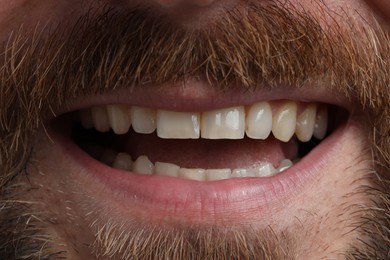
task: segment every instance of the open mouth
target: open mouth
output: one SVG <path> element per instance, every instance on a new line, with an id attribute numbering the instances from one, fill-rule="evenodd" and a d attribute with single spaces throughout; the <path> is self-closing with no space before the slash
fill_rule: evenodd
<path id="1" fill-rule="evenodd" d="M 269 177 L 277 175 L 296 164 L 324 139 L 340 122 L 343 114 L 341 110 L 326 104 L 297 102 L 286 100 L 261 102 L 246 106 L 238 106 L 202 112 L 178 112 L 133 106 L 117 105 L 97 106 L 81 110 L 73 114 L 71 137 L 75 143 L 95 159 L 111 167 L 140 175 L 159 175 L 201 181 L 213 181 L 243 177 Z M 328 121 L 329 110 L 336 120 Z"/>
<path id="2" fill-rule="evenodd" d="M 324 102 L 308 102 L 285 99 L 253 102 L 249 105 L 233 106 L 220 106 L 202 109 L 203 105 L 197 105 L 194 110 L 188 107 L 182 109 L 163 104 L 161 108 L 152 101 L 153 106 L 147 107 L 140 104 L 147 102 L 134 100 L 134 95 L 131 102 L 123 102 L 103 101 L 107 104 L 94 105 L 89 103 L 80 108 L 53 119 L 50 124 L 49 132 L 68 159 L 71 174 L 67 177 L 80 182 L 95 194 L 115 204 L 120 208 L 136 209 L 139 214 L 153 214 L 162 218 L 171 215 L 186 221 L 193 219 L 200 220 L 218 215 L 222 219 L 244 210 L 257 214 L 260 208 L 281 207 L 288 202 L 293 194 L 300 194 L 299 187 L 317 175 L 326 164 L 336 156 L 335 151 L 343 141 L 343 133 L 347 130 L 351 116 L 348 108 Z"/>

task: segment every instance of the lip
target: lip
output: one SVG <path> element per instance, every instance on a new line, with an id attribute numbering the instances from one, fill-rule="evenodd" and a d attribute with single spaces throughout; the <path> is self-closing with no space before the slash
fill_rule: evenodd
<path id="1" fill-rule="evenodd" d="M 268 101 L 286 99 L 303 102 L 318 102 L 343 107 L 351 113 L 358 107 L 357 101 L 352 98 L 348 98 L 343 94 L 325 84 L 316 84 L 315 87 L 311 86 L 294 87 L 286 85 L 282 85 L 272 88 L 268 86 L 261 86 L 250 88 L 245 88 L 238 86 L 231 86 L 224 89 L 216 87 L 203 80 L 196 80 L 192 79 L 185 82 L 168 83 L 158 86 L 147 84 L 130 88 L 125 86 L 114 89 L 107 89 L 101 94 L 96 94 L 69 98 L 60 107 L 52 106 L 49 113 L 45 118 L 47 122 L 54 118 L 53 114 L 58 115 L 84 108 L 95 106 L 115 104 L 120 104 L 144 107 L 174 111 L 188 112 L 195 111 L 199 112 L 216 109 L 237 106 L 246 106 L 251 105 L 259 101 Z"/>
<path id="2" fill-rule="evenodd" d="M 299 194 L 305 191 L 305 187 L 312 185 L 316 179 L 321 177 L 321 169 L 337 157 L 338 147 L 343 144 L 343 137 L 355 123 L 351 115 L 348 120 L 336 129 L 330 136 L 325 139 L 300 161 L 287 170 L 272 177 L 260 178 L 240 178 L 209 182 L 201 182 L 183 179 L 155 175 L 147 176 L 115 169 L 107 166 L 91 157 L 74 143 L 69 141 L 66 136 L 56 131 L 49 125 L 48 132 L 58 149 L 75 164 L 76 169 L 83 174 L 77 177 L 89 188 L 93 190 L 95 185 L 103 187 L 104 197 L 109 202 L 111 206 L 143 216 L 147 216 L 157 220 L 175 220 L 187 223 L 198 222 L 202 223 L 209 222 L 228 223 L 240 216 L 252 222 L 254 216 L 259 214 L 265 217 L 283 209 Z M 151 107 L 158 105 L 163 108 L 165 104 L 156 92 L 152 95 L 147 95 L 143 91 L 144 99 L 132 102 L 138 93 L 131 97 L 122 96 L 120 90 L 113 94 L 92 98 L 81 105 L 77 102 L 73 103 L 72 110 L 82 107 L 104 103 L 128 103 L 145 106 L 145 100 L 149 100 Z M 196 109 L 207 100 L 194 98 L 197 102 L 180 106 L 181 101 L 174 105 L 170 102 L 169 109 L 175 108 L 183 111 Z M 243 100 L 243 96 L 225 101 L 208 102 L 206 108 L 233 104 L 239 100 Z M 277 91 L 263 96 L 264 99 L 276 99 Z M 292 91 L 289 96 L 296 96 L 300 90 Z M 245 103 L 256 99 L 257 95 L 247 99 Z M 328 99 L 328 95 L 322 95 L 322 100 Z M 341 102 L 333 99 L 332 104 Z M 181 100 L 188 100 L 185 94 Z M 301 101 L 308 93 L 304 96 L 300 96 Z M 232 96 L 232 91 L 226 94 Z M 245 219 L 240 219 L 242 223 Z"/>

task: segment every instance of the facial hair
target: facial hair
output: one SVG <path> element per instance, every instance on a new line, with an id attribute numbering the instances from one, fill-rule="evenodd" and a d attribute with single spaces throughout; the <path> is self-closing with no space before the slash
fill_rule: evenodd
<path id="1" fill-rule="evenodd" d="M 315 87 L 317 82 L 329 82 L 329 88 L 341 91 L 361 104 L 369 125 L 368 149 L 363 154 L 372 154 L 372 169 L 365 169 L 365 178 L 370 179 L 371 187 L 363 186 L 352 192 L 351 196 L 362 193 L 372 199 L 369 205 L 356 204 L 344 209 L 346 216 L 356 218 L 356 226 L 363 239 L 355 242 L 344 250 L 346 259 L 386 259 L 390 253 L 390 199 L 389 188 L 390 144 L 389 137 L 390 129 L 389 56 L 390 44 L 388 36 L 379 23 L 371 26 L 349 18 L 349 27 L 329 25 L 328 30 L 307 13 L 289 10 L 272 5 L 260 6 L 252 4 L 244 14 L 239 10 L 228 11 L 204 28 L 191 29 L 183 27 L 163 16 L 155 16 L 146 10 L 136 9 L 125 12 L 108 11 L 102 15 L 88 14 L 70 26 L 60 26 L 33 36 L 21 33 L 13 35 L 4 47 L 3 64 L 0 70 L 0 147 L 2 202 L 0 213 L 0 255 L 5 259 L 39 257 L 43 259 L 53 259 L 67 254 L 43 245 L 54 243 L 45 232 L 45 224 L 48 220 L 41 213 L 34 211 L 34 203 L 20 199 L 30 192 L 28 187 L 20 186 L 17 178 L 23 175 L 28 176 L 27 165 L 33 165 L 34 141 L 47 116 L 59 106 L 66 106 L 67 102 L 80 97 L 109 92 L 121 88 L 142 88 L 149 84 L 160 85 L 169 82 L 180 82 L 192 78 L 204 78 L 222 91 L 238 84 L 248 91 L 261 87 L 276 89 L 281 84 L 299 88 L 304 85 Z M 122 259 L 165 256 L 169 258 L 187 257 L 212 258 L 222 259 L 227 252 L 231 258 L 282 259 L 294 259 L 294 248 L 299 241 L 294 241 L 291 230 L 275 236 L 271 229 L 258 232 L 232 230 L 228 237 L 224 231 L 210 227 L 176 227 L 169 229 L 149 226 L 135 227 L 126 238 L 118 236 L 121 232 L 120 226 L 94 222 L 90 227 L 96 230 L 96 242 L 91 245 L 96 255 L 113 257 Z M 123 247 L 109 247 L 115 243 Z M 146 239 L 155 237 L 160 240 Z"/>

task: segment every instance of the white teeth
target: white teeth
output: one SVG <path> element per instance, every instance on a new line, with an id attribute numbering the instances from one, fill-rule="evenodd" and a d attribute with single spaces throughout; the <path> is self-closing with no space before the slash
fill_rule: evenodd
<path id="1" fill-rule="evenodd" d="M 296 119 L 297 107 L 297 103 L 293 102 L 287 102 L 279 108 L 275 114 L 274 113 L 273 119 L 272 130 L 274 137 L 284 142 L 288 142 L 294 134 L 296 127 Z"/>
<path id="2" fill-rule="evenodd" d="M 180 168 L 178 175 L 179 177 L 187 179 L 201 181 L 205 181 L 206 179 L 205 174 L 205 170 L 203 169 L 194 169 Z"/>
<path id="3" fill-rule="evenodd" d="M 130 111 L 127 107 L 118 105 L 110 105 L 108 106 L 107 107 L 107 113 L 109 121 L 111 127 L 114 132 L 115 133 L 119 135 L 122 134 L 126 134 L 129 130 L 131 123 Z"/>
<path id="4" fill-rule="evenodd" d="M 136 107 L 132 107 L 131 112 L 132 126 L 135 132 L 144 134 L 148 134 L 153 133 L 156 129 L 156 110 L 152 109 Z"/>
<path id="5" fill-rule="evenodd" d="M 271 163 L 264 163 L 257 167 L 256 168 L 256 176 L 259 177 L 269 177 L 274 175 L 278 172 L 277 171 Z"/>
<path id="6" fill-rule="evenodd" d="M 285 160 L 282 160 L 277 170 L 278 172 L 282 172 L 286 170 L 292 166 L 293 166 L 293 162 L 292 161 L 288 159 L 283 159 Z"/>
<path id="7" fill-rule="evenodd" d="M 206 180 L 209 181 L 215 181 L 219 180 L 228 179 L 231 177 L 231 169 L 209 169 L 205 171 Z"/>
<path id="8" fill-rule="evenodd" d="M 101 132 L 107 132 L 110 130 L 110 126 L 106 109 L 105 107 L 92 107 L 91 110 L 93 122 L 95 129 Z"/>
<path id="9" fill-rule="evenodd" d="M 297 137 L 300 141 L 305 142 L 309 141 L 312 137 L 314 130 L 316 115 L 316 104 L 310 104 L 299 116 L 297 119 L 296 128 L 296 132 L 295 132 Z"/>
<path id="10" fill-rule="evenodd" d="M 191 139 L 195 139 L 199 138 L 200 134 L 200 128 L 199 124 L 200 118 L 200 113 L 186 113 L 174 112 L 170 111 L 158 110 L 157 113 L 157 135 L 161 138 Z"/>
<path id="11" fill-rule="evenodd" d="M 174 177 L 177 177 L 180 167 L 174 164 L 169 163 L 157 162 L 155 164 L 154 173 L 158 175 Z"/>
<path id="12" fill-rule="evenodd" d="M 314 131 L 313 135 L 318 139 L 320 140 L 324 138 L 326 134 L 328 125 L 328 109 L 326 108 L 322 108 L 317 114 L 317 115 L 314 127 Z"/>
<path id="13" fill-rule="evenodd" d="M 234 169 L 232 172 L 231 176 L 232 178 L 247 177 L 255 177 L 255 171 L 254 171 L 251 169 Z"/>
<path id="14" fill-rule="evenodd" d="M 143 174 L 152 174 L 153 172 L 154 165 L 153 164 L 146 156 L 139 156 L 135 162 L 133 164 L 132 170 L 135 172 Z"/>
<path id="15" fill-rule="evenodd" d="M 157 129 L 157 134 L 160 138 L 181 139 L 196 139 L 200 137 L 207 139 L 243 139 L 245 134 L 251 139 L 267 139 L 271 131 L 276 139 L 287 143 L 295 134 L 300 141 L 309 142 L 313 136 L 322 140 L 326 135 L 328 124 L 328 108 L 323 106 L 319 109 L 320 105 L 316 103 L 304 105 L 305 109 L 297 116 L 298 102 L 288 101 L 282 102 L 259 102 L 247 107 L 240 106 L 203 112 L 177 112 L 137 107 L 126 107 L 119 105 L 113 105 L 81 110 L 79 116 L 82 126 L 87 129 L 94 127 L 97 131 L 106 132 L 111 129 L 117 134 L 126 134 L 131 126 L 136 133 L 151 134 Z"/>
<path id="16" fill-rule="evenodd" d="M 79 111 L 80 122 L 84 128 L 94 127 L 97 131 L 104 132 L 110 131 L 110 127 L 117 134 L 126 134 L 132 125 L 135 132 L 148 134 L 154 132 L 157 128 L 157 135 L 161 138 L 186 139 L 196 139 L 200 137 L 208 139 L 243 139 L 245 134 L 250 138 L 257 139 L 266 139 L 272 131 L 275 138 L 287 143 L 295 133 L 300 141 L 305 142 L 310 141 L 312 136 L 322 140 L 326 134 L 328 126 L 328 108 L 316 103 L 301 105 L 292 101 L 282 102 L 259 102 L 249 107 L 240 106 L 198 113 L 186 112 L 177 112 L 136 107 L 131 108 L 119 105 L 113 105 L 102 107 L 94 107 Z M 252 167 L 231 169 L 226 168 L 220 169 L 182 168 L 176 164 L 161 162 L 152 163 L 147 156 L 140 156 L 133 162 L 129 154 L 107 150 L 100 156 L 101 150 L 97 149 L 97 156 L 102 162 L 115 168 L 142 174 L 150 174 L 161 175 L 199 181 L 215 181 L 233 178 L 254 177 L 268 177 L 273 176 L 293 166 L 296 161 L 285 159 L 275 166 L 271 163 L 263 162 Z M 297 116 L 298 106 L 305 109 Z"/>
<path id="17" fill-rule="evenodd" d="M 269 135 L 272 129 L 272 112 L 270 104 L 266 102 L 255 103 L 248 111 L 246 122 L 246 128 L 247 126 L 246 132 L 247 136 L 254 139 L 266 139 Z"/>
<path id="18" fill-rule="evenodd" d="M 124 170 L 129 171 L 132 169 L 132 159 L 130 155 L 126 153 L 118 153 L 118 154 L 115 159 L 112 165 L 113 168 L 120 169 Z"/>
<path id="19" fill-rule="evenodd" d="M 94 127 L 94 125 L 92 117 L 92 113 L 90 109 L 83 109 L 79 111 L 80 121 L 82 126 L 86 129 L 90 129 Z"/>
<path id="20" fill-rule="evenodd" d="M 202 114 L 201 127 L 201 134 L 202 138 L 211 139 L 243 139 L 245 132 L 245 112 L 244 107 L 240 106 L 241 107 L 236 107 L 205 112 Z"/>
<path id="21" fill-rule="evenodd" d="M 190 180 L 205 181 L 215 181 L 233 178 L 258 177 L 269 177 L 284 171 L 295 164 L 289 159 L 283 159 L 279 164 L 277 170 L 271 163 L 265 162 L 261 163 L 260 166 L 245 168 L 237 168 L 232 170 L 228 168 L 222 169 L 181 168 L 181 167 L 175 164 L 162 162 L 157 162 L 154 164 L 149 160 L 147 156 L 139 156 L 137 160 L 133 163 L 131 156 L 126 153 L 116 153 L 112 150 L 108 149 L 103 154 L 100 160 L 106 164 L 110 165 L 114 168 L 136 173 L 141 174 L 166 176 L 173 177 L 177 177 Z"/>

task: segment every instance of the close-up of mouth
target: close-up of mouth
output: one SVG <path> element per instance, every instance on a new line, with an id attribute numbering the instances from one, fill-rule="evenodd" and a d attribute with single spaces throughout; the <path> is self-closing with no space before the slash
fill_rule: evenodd
<path id="1" fill-rule="evenodd" d="M 186 106 L 185 111 L 171 110 L 166 105 L 163 109 L 121 104 L 95 105 L 68 113 L 51 121 L 50 129 L 64 151 L 92 178 L 121 195 L 119 199 L 123 203 L 129 203 L 135 196 L 155 213 L 168 214 L 183 211 L 191 212 L 193 218 L 200 221 L 219 214 L 225 216 L 238 210 L 247 210 L 254 207 L 267 208 L 276 202 L 281 203 L 286 197 L 299 192 L 300 186 L 316 176 L 315 169 L 321 168 L 327 161 L 347 130 L 351 120 L 351 116 L 347 108 L 320 102 L 303 102 L 284 99 L 255 102 L 249 105 L 233 106 L 194 112 Z M 198 218 L 193 215 L 199 215 L 199 209 L 207 209 L 207 213 Z"/>

